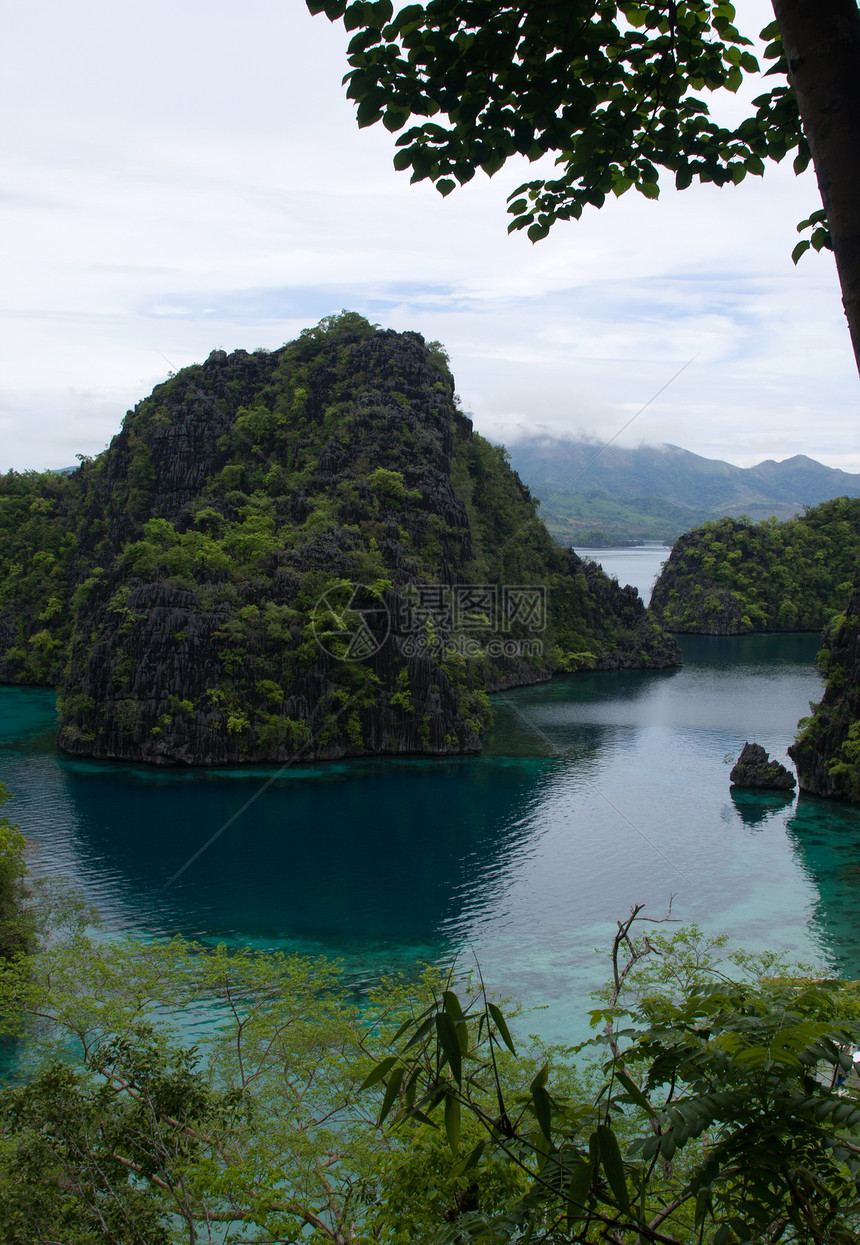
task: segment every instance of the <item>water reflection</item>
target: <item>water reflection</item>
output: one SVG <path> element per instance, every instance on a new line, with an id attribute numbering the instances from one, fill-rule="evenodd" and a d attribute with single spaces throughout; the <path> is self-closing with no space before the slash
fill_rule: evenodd
<path id="1" fill-rule="evenodd" d="M 522 811 L 528 807 L 536 776 L 528 766 L 502 766 L 471 771 L 456 763 L 437 767 L 395 766 L 289 775 L 272 785 L 166 890 L 163 885 L 259 790 L 260 779 L 197 775 L 194 782 L 140 780 L 133 774 L 65 774 L 65 789 L 75 822 L 89 852 L 111 872 L 126 877 L 141 911 L 159 925 L 207 935 L 248 936 L 255 940 L 295 938 L 408 941 L 425 938 L 451 915 L 463 885 L 466 862 L 477 857 L 490 869 L 497 856 L 512 852 L 522 834 Z"/>
<path id="2" fill-rule="evenodd" d="M 826 947 L 839 971 L 850 977 L 860 976 L 860 809 L 841 803 L 801 793 L 794 814 L 788 822 L 787 831 L 799 863 L 814 886 L 816 897 L 811 919 L 821 944 Z"/>
<path id="3" fill-rule="evenodd" d="M 730 793 L 733 805 L 744 824 L 753 829 L 760 829 L 771 820 L 783 821 L 782 815 L 794 803 L 795 793 L 767 790 L 747 790 L 732 786 Z"/>
<path id="4" fill-rule="evenodd" d="M 497 721 L 481 757 L 450 760 L 376 760 L 300 767 L 283 773 L 169 888 L 164 883 L 262 787 L 271 772 L 160 771 L 59 758 L 52 745 L 52 695 L 19 689 L 0 689 L 0 777 L 17 794 L 12 812 L 27 834 L 35 870 L 62 874 L 84 889 L 110 926 L 344 955 L 351 974 L 369 974 L 460 953 L 477 955 L 494 986 L 530 1002 L 550 1005 L 531 1025 L 554 1038 L 581 1034 L 585 999 L 606 973 L 593 948 L 607 945 L 616 920 L 640 901 L 656 916 L 675 894 L 675 914 L 754 948 L 779 946 L 824 966 L 859 971 L 860 815 L 856 810 L 766 793 L 730 792 L 729 769 L 746 738 L 781 757 L 820 681 L 813 668 L 816 636 L 684 639 L 685 666 L 677 671 L 586 673 L 496 696 Z"/>

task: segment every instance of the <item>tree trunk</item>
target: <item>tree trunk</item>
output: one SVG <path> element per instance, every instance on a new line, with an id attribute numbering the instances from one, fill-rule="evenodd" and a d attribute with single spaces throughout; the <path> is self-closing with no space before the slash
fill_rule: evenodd
<path id="1" fill-rule="evenodd" d="M 771 0 L 787 58 L 790 81 L 796 96 L 803 127 L 809 145 L 832 241 L 855 358 L 860 371 L 860 11 L 855 0 Z"/>

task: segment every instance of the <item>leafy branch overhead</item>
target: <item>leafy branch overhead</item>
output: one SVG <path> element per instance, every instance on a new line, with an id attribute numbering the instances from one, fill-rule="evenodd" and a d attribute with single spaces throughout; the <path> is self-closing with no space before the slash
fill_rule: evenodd
<path id="1" fill-rule="evenodd" d="M 735 25 L 735 6 L 710 0 L 684 3 L 572 0 L 564 4 L 525 5 L 496 0 L 435 0 L 426 6 L 412 3 L 395 14 L 390 1 L 306 0 L 312 13 L 323 12 L 355 33 L 349 47 L 348 97 L 356 102 L 359 126 L 381 122 L 398 137 L 395 168 L 412 170 L 412 181 L 430 179 L 444 196 L 471 179 L 479 168 L 492 177 L 511 156 L 554 156 L 558 173 L 524 182 L 509 196 L 510 230 L 527 229 L 531 240 L 543 238 L 555 221 L 579 217 L 586 205 L 602 206 L 607 197 L 634 188 L 648 198 L 658 198 L 660 172 L 670 172 L 678 189 L 694 182 L 737 183 L 793 152 L 795 170 L 802 171 L 811 161 L 794 96 L 785 78 L 786 67 L 776 22 L 764 29 L 764 58 L 776 80 L 739 124 L 719 122 L 710 115 L 710 99 L 721 92 L 736 93 L 746 77 L 761 72 L 751 41 Z"/>

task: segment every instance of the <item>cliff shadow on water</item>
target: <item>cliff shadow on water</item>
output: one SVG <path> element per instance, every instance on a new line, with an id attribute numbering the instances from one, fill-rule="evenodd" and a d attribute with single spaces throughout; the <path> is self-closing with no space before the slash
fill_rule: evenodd
<path id="1" fill-rule="evenodd" d="M 810 919 L 822 947 L 838 973 L 856 979 L 860 962 L 860 827 L 857 809 L 841 801 L 823 798 L 801 792 L 795 809 L 787 824 L 787 832 L 798 859 L 815 888 L 815 905 Z"/>

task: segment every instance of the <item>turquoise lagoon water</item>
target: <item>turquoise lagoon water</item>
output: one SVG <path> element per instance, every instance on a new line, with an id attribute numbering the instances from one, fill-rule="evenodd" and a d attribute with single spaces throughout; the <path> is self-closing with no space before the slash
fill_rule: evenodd
<path id="1" fill-rule="evenodd" d="M 657 917 L 674 894 L 674 914 L 753 948 L 780 947 L 839 974 L 860 976 L 860 810 L 808 797 L 731 795 L 729 765 L 748 738 L 781 758 L 809 701 L 821 695 L 813 662 L 818 638 L 807 636 L 684 639 L 685 666 L 675 671 L 584 673 L 495 696 L 496 722 L 479 757 L 435 760 L 389 759 L 297 766 L 272 779 L 274 770 L 170 771 L 74 761 L 55 750 L 52 693 L 36 689 L 0 688 L 0 779 L 15 796 L 7 809 L 26 834 L 33 872 L 67 877 L 98 907 L 107 930 L 168 934 L 341 956 L 349 980 L 360 985 L 387 970 L 410 969 L 418 962 L 477 957 L 492 988 L 545 1008 L 530 1017 L 528 1027 L 556 1040 L 581 1037 L 588 995 L 607 975 L 605 955 L 616 919 L 640 901 Z"/>

